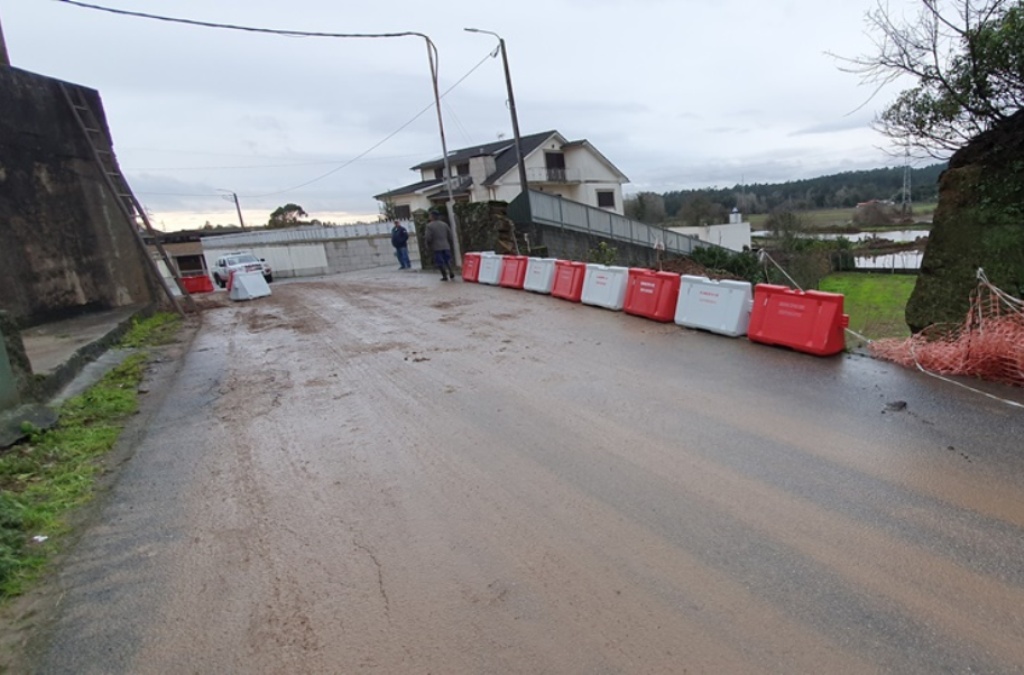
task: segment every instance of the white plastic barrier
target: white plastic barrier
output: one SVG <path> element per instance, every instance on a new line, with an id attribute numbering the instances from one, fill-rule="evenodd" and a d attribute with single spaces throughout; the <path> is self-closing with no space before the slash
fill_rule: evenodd
<path id="1" fill-rule="evenodd" d="M 540 258 L 530 257 L 528 260 L 525 280 L 523 285 L 525 290 L 546 294 L 550 294 L 553 286 L 555 269 L 556 258 Z"/>
<path id="2" fill-rule="evenodd" d="M 675 315 L 675 323 L 685 327 L 701 329 L 724 335 L 736 337 L 746 335 L 748 328 L 753 301 L 751 283 L 731 280 L 712 281 L 705 277 L 687 275 L 683 275 Z"/>
<path id="3" fill-rule="evenodd" d="M 483 284 L 498 285 L 500 278 L 502 266 L 504 256 L 490 252 L 482 252 L 480 262 L 478 278 L 478 282 Z"/>
<path id="4" fill-rule="evenodd" d="M 587 264 L 584 279 L 581 302 L 585 304 L 598 306 L 617 311 L 622 310 L 628 285 L 628 267 L 608 266 L 596 264 Z"/>
<path id="5" fill-rule="evenodd" d="M 248 300 L 271 295 L 271 291 L 260 270 L 252 272 L 234 273 L 231 277 L 231 287 L 229 293 L 229 299 L 236 301 L 243 300 Z"/>

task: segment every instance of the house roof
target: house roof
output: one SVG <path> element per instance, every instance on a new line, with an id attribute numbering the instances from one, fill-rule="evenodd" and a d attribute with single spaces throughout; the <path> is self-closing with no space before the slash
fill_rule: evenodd
<path id="1" fill-rule="evenodd" d="M 381 200 L 397 196 L 418 193 L 427 194 L 444 189 L 445 185 L 444 180 L 440 179 L 432 179 L 434 180 L 421 181 L 414 183 L 383 193 L 374 196 L 375 199 Z M 472 177 L 466 176 L 459 176 L 459 183 L 452 188 L 453 195 L 456 195 L 468 193 L 470 187 L 473 183 Z"/>
<path id="2" fill-rule="evenodd" d="M 489 155 L 494 156 L 497 166 L 496 174 L 502 175 L 516 165 L 516 157 L 514 139 L 504 139 L 496 142 L 467 147 L 449 152 L 448 158 L 450 164 L 466 162 L 473 157 Z M 529 154 L 557 132 L 552 130 L 526 136 L 521 136 L 520 141 L 524 156 Z M 420 171 L 424 169 L 439 168 L 444 167 L 444 160 L 442 156 L 411 167 L 415 171 Z"/>
<path id="3" fill-rule="evenodd" d="M 432 187 L 439 187 L 443 185 L 443 180 L 435 179 L 436 180 L 421 181 L 388 191 L 374 196 L 374 199 L 380 200 L 396 196 L 428 190 Z"/>
<path id="4" fill-rule="evenodd" d="M 465 163 L 474 157 L 491 156 L 495 162 L 495 170 L 484 179 L 482 185 L 491 185 L 517 167 L 517 159 L 514 140 L 504 139 L 500 141 L 463 148 L 449 152 L 448 159 L 450 165 Z M 587 147 L 614 171 L 628 181 L 625 175 L 620 171 L 586 140 L 567 141 L 556 129 L 520 137 L 522 153 L 526 157 L 542 146 L 554 136 L 561 140 L 561 148 Z M 381 199 L 421 192 L 427 192 L 434 188 L 443 188 L 443 181 L 439 179 L 421 181 L 377 195 L 374 199 Z M 415 171 L 419 171 L 444 168 L 444 157 L 438 157 L 410 168 Z M 463 191 L 469 187 L 471 182 L 458 186 Z"/>

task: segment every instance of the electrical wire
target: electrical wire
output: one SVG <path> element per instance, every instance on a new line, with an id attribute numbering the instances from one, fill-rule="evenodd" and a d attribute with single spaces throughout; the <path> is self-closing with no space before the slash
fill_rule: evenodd
<path id="1" fill-rule="evenodd" d="M 301 184 L 275 192 L 257 195 L 248 195 L 247 198 L 257 198 L 280 195 L 304 187 L 324 179 L 361 159 L 388 141 L 409 126 L 420 117 L 435 107 L 435 103 L 430 103 L 404 124 L 362 153 L 333 169 L 319 176 Z M 439 95 L 439 99 L 443 100 L 445 96 L 465 80 L 491 57 L 490 52 L 475 65 L 463 76 Z"/>
<path id="2" fill-rule="evenodd" d="M 413 31 L 407 31 L 388 33 L 343 33 L 321 32 L 275 29 L 202 21 L 113 8 L 74 0 L 55 0 L 61 3 L 114 14 L 201 27 L 294 37 L 349 38 L 388 38 L 413 36 L 425 38 L 433 45 L 425 34 Z"/>
<path id="3" fill-rule="evenodd" d="M 413 31 L 406 31 L 390 33 L 341 33 L 302 31 L 275 29 L 202 21 L 112 8 L 74 0 L 55 0 L 59 2 L 75 6 L 114 14 L 201 27 L 294 37 L 351 38 L 367 38 L 374 39 L 416 36 L 423 38 L 427 44 L 432 79 L 436 88 L 439 57 L 437 47 L 426 34 Z M 328 172 L 309 181 L 279 191 L 257 195 L 247 195 L 246 198 L 258 198 L 278 195 L 298 189 L 319 181 L 348 166 L 365 156 L 403 130 L 435 105 L 431 104 L 405 124 L 363 153 Z M 492 56 L 489 54 L 444 93 L 449 92 Z"/>

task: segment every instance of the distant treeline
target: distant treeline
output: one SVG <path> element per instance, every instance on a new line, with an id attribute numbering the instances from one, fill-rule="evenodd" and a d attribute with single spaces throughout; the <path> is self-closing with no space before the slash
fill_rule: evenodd
<path id="1" fill-rule="evenodd" d="M 768 213 L 782 209 L 797 211 L 810 209 L 853 208 L 859 203 L 874 200 L 901 202 L 904 182 L 904 169 L 899 167 L 847 172 L 783 183 L 738 185 L 727 188 L 709 188 L 673 191 L 664 193 L 642 192 L 625 200 L 626 215 L 644 222 L 657 223 L 671 220 L 690 225 L 723 222 L 733 207 L 745 214 Z M 911 170 L 911 202 L 916 203 L 937 202 L 938 178 L 947 163 L 940 163 Z"/>

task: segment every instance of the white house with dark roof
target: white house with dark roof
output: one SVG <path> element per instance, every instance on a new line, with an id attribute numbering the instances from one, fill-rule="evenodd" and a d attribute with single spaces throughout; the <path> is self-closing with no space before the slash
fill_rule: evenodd
<path id="1" fill-rule="evenodd" d="M 627 177 L 587 140 L 569 141 L 556 130 L 520 137 L 529 189 L 561 196 L 569 200 L 623 214 L 622 185 L 629 182 Z M 511 139 L 450 151 L 448 159 L 453 176 L 452 189 L 455 200 L 475 202 L 495 200 L 510 202 L 521 193 L 515 143 Z M 411 167 L 420 173 L 420 181 L 374 196 L 377 200 L 391 204 L 396 217 L 408 219 L 415 210 L 443 207 L 447 199 L 443 158 L 438 158 Z"/>

